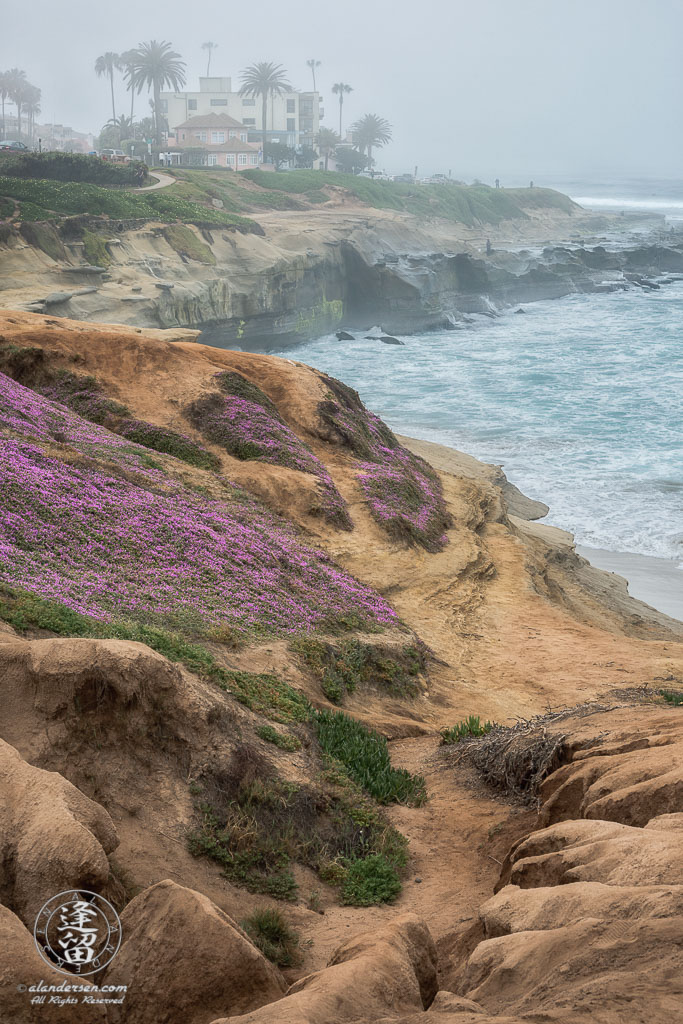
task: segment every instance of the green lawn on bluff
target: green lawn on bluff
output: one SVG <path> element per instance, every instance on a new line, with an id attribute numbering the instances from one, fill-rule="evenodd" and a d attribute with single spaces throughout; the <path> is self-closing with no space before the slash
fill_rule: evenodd
<path id="1" fill-rule="evenodd" d="M 479 224 L 495 225 L 506 219 L 526 219 L 531 210 L 547 209 L 570 213 L 578 207 L 567 197 L 550 189 L 495 189 L 485 185 L 434 184 L 430 185 L 380 181 L 336 172 L 301 170 L 277 173 L 254 169 L 238 173 L 218 168 L 172 168 L 177 183 L 166 188 L 146 193 L 104 187 L 84 181 L 61 181 L 0 175 L 0 215 L 11 216 L 18 203 L 18 219 L 25 221 L 59 221 L 69 216 L 82 214 L 101 215 L 116 219 L 143 219 L 166 223 L 179 222 L 208 226 L 237 228 L 244 231 L 259 230 L 253 221 L 242 215 L 270 210 L 313 210 L 334 197 L 334 188 L 342 188 L 360 203 L 370 208 L 410 213 L 421 218 L 440 218 L 472 226 Z"/>

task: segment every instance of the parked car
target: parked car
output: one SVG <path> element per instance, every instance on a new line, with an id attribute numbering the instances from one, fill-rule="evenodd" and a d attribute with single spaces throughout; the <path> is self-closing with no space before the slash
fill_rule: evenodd
<path id="1" fill-rule="evenodd" d="M 0 140 L 0 151 L 28 151 L 28 147 L 20 141 L 10 140 Z"/>
<path id="2" fill-rule="evenodd" d="M 393 182 L 406 183 L 414 183 L 415 181 L 414 175 L 409 173 L 402 173 L 404 174 L 393 175 Z"/>
<path id="3" fill-rule="evenodd" d="M 119 163 L 125 163 L 130 162 L 130 158 L 120 149 L 105 148 L 101 150 L 100 155 L 102 159 L 108 162 Z"/>

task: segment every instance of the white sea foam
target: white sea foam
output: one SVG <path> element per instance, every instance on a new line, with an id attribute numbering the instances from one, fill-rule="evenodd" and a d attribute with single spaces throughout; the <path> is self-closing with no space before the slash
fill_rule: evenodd
<path id="1" fill-rule="evenodd" d="M 363 338 L 340 345 L 334 335 L 285 353 L 320 368 L 356 388 L 368 405 L 402 433 L 454 446 L 488 462 L 503 464 L 508 477 L 526 493 L 551 505 L 550 521 L 574 533 L 578 542 L 592 547 L 683 560 L 683 434 L 681 420 L 683 360 L 680 325 L 683 320 L 683 285 L 682 281 L 652 293 L 634 291 L 569 298 L 526 305 L 527 316 L 482 317 L 466 329 L 404 338 L 405 347 L 389 348 Z"/>

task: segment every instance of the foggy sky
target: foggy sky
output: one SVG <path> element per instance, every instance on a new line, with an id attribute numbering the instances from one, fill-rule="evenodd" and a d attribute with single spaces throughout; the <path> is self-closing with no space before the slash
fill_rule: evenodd
<path id="1" fill-rule="evenodd" d="M 225 0 L 114 0 L 30 0 L 10 6 L 5 0 L 0 69 L 19 66 L 43 92 L 41 122 L 53 121 L 96 132 L 111 115 L 108 80 L 94 77 L 94 59 L 107 50 L 121 51 L 153 38 L 170 41 L 187 63 L 188 88 L 196 89 L 207 60 L 200 43 L 211 40 L 220 44 L 212 58 L 211 74 L 231 76 L 238 89 L 240 69 L 257 60 L 283 63 L 295 88 L 311 88 L 306 58 L 318 58 L 318 89 L 324 95 L 327 127 L 337 126 L 337 105 L 329 86 L 342 79 L 355 89 L 345 100 L 345 125 L 367 112 L 386 117 L 394 126 L 394 142 L 377 154 L 377 166 L 392 172 L 411 171 L 417 163 L 420 175 L 451 170 L 455 178 L 542 180 L 544 175 L 628 175 L 679 176 L 683 164 L 682 89 L 683 3 L 679 0 L 528 0 L 346 0 L 257 0 L 238 4 Z M 128 111 L 123 82 L 119 84 L 117 114 Z M 136 102 L 139 113 L 149 113 L 145 93 Z"/>

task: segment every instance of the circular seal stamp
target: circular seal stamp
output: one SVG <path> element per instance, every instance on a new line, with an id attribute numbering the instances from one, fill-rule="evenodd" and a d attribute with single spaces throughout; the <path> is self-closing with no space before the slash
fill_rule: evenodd
<path id="1" fill-rule="evenodd" d="M 34 939 L 39 953 L 50 967 L 63 973 L 83 976 L 93 974 L 107 966 L 118 952 L 122 937 L 120 920 L 114 907 L 100 895 L 86 890 L 67 890 L 56 895 L 46 902 L 37 915 L 34 928 Z"/>

